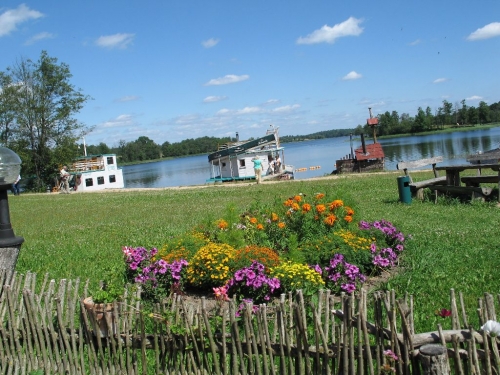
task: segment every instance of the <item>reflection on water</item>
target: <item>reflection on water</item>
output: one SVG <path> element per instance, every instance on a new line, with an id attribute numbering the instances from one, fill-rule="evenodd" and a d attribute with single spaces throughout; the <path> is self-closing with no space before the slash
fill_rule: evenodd
<path id="1" fill-rule="evenodd" d="M 464 132 L 395 138 L 380 140 L 386 155 L 386 170 L 395 170 L 398 162 L 438 156 L 444 156 L 444 164 L 463 164 L 467 155 L 499 147 L 500 141 L 500 127 L 486 130 L 475 130 Z M 123 167 L 125 188 L 148 188 L 178 186 L 199 185 L 205 184 L 210 175 L 210 166 L 207 155 L 200 155 L 189 157 L 179 158 L 157 162 Z M 284 163 L 293 165 L 297 169 L 306 168 L 306 172 L 299 172 L 295 174 L 296 179 L 302 179 L 321 176 L 331 173 L 335 168 L 335 161 L 350 154 L 350 144 L 349 137 L 343 137 L 310 141 L 283 144 L 285 151 Z M 361 147 L 360 141 L 356 139 L 353 143 L 354 148 Z M 321 167 L 310 171 L 309 167 Z"/>

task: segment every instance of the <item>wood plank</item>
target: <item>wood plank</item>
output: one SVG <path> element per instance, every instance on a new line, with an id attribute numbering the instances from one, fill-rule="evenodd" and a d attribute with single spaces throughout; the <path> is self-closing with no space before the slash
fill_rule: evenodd
<path id="1" fill-rule="evenodd" d="M 444 160 L 442 156 L 438 156 L 438 157 L 429 158 L 412 161 L 404 162 L 399 162 L 397 165 L 397 170 L 421 168 L 427 165 L 430 165 L 442 162 Z"/>
<path id="2" fill-rule="evenodd" d="M 446 184 L 446 176 L 441 176 L 443 177 L 439 177 L 432 179 L 422 181 L 414 182 L 409 185 L 410 187 L 411 188 L 416 190 L 417 189 L 423 188 L 435 185 L 441 185 Z"/>
<path id="3" fill-rule="evenodd" d="M 451 186 L 447 185 L 445 186 L 431 186 L 430 189 L 439 191 L 447 193 L 453 193 L 461 195 L 465 195 L 475 193 L 485 196 L 491 195 L 493 188 L 484 187 L 462 186 Z"/>
<path id="4" fill-rule="evenodd" d="M 498 183 L 500 178 L 498 175 L 485 175 L 481 176 L 470 176 L 462 177 L 461 180 L 464 183 L 468 186 L 470 185 L 474 185 L 482 183 Z"/>

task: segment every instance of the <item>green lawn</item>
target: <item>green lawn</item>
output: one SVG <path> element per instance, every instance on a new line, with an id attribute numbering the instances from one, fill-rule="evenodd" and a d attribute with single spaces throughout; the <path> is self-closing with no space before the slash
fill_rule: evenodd
<path id="1" fill-rule="evenodd" d="M 414 295 L 416 307 L 415 323 L 419 331 L 435 329 L 434 310 L 449 307 L 449 288 L 463 293 L 470 310 L 470 315 L 475 315 L 476 300 L 485 292 L 498 293 L 499 284 L 497 272 L 500 268 L 500 238 L 499 234 L 500 212 L 495 203 L 467 203 L 442 199 L 436 204 L 431 200 L 404 205 L 399 203 L 396 178 L 400 174 L 394 173 L 343 176 L 337 179 L 323 178 L 307 181 L 216 186 L 176 189 L 129 191 L 106 193 L 87 193 L 66 195 L 52 194 L 25 194 L 18 197 L 9 196 L 12 224 L 16 234 L 25 238 L 17 265 L 17 272 L 35 271 L 40 277 L 47 273 L 54 279 L 73 278 L 90 279 L 93 283 L 100 279 L 104 268 L 122 264 L 121 246 L 162 247 L 171 237 L 189 230 L 206 219 L 217 219 L 231 203 L 242 211 L 257 199 L 265 204 L 299 193 L 313 194 L 319 192 L 327 192 L 334 198 L 342 199 L 356 210 L 355 220 L 389 220 L 405 233 L 410 235 L 399 273 L 379 287 L 393 289 L 401 296 L 406 292 Z M 432 173 L 413 173 L 415 180 L 430 178 Z"/>

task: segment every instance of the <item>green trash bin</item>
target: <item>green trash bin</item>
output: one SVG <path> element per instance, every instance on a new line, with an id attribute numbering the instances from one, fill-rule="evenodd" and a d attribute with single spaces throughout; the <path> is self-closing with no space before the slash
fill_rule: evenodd
<path id="1" fill-rule="evenodd" d="M 410 181 L 410 180 L 409 176 L 401 176 L 397 178 L 399 197 L 399 199 L 402 203 L 411 204 L 412 200 L 410 186 L 409 187 Z"/>

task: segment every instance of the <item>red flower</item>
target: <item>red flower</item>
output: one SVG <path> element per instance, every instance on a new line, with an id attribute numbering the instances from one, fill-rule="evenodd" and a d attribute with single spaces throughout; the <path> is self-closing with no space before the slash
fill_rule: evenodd
<path id="1" fill-rule="evenodd" d="M 443 318 L 445 318 L 451 316 L 451 310 L 443 309 L 441 309 L 441 310 L 437 312 L 437 316 L 438 315 Z"/>

